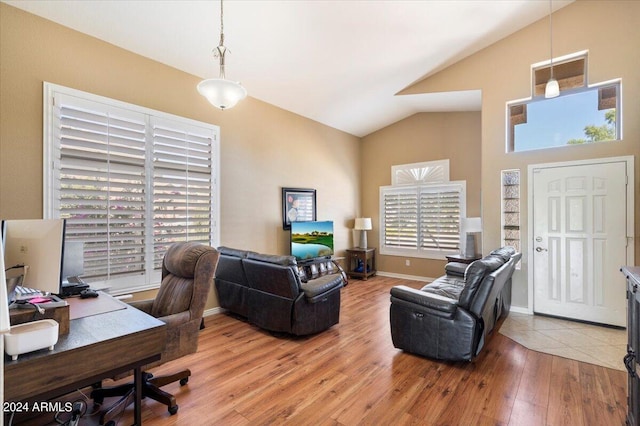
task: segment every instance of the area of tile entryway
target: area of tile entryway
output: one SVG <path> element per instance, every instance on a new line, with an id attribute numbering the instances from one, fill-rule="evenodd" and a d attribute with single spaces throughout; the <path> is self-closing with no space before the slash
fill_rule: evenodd
<path id="1" fill-rule="evenodd" d="M 536 315 L 529 315 L 511 312 L 501 326 L 499 332 L 529 349 L 554 355 L 624 371 L 623 357 L 626 353 L 627 334 L 626 330 L 593 325 Z"/>

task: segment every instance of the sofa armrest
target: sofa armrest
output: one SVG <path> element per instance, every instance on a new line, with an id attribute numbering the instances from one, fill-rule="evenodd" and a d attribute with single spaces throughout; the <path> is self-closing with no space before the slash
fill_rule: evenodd
<path id="1" fill-rule="evenodd" d="M 391 289 L 391 296 L 395 298 L 416 304 L 431 309 L 443 312 L 449 314 L 454 314 L 458 306 L 458 301 L 444 296 L 426 292 L 401 285 L 402 286 L 396 286 Z"/>
<path id="2" fill-rule="evenodd" d="M 450 262 L 445 265 L 445 271 L 447 275 L 452 275 L 462 277 L 464 277 L 465 272 L 469 264 L 465 264 L 460 262 Z"/>
<path id="3" fill-rule="evenodd" d="M 336 273 L 331 275 L 324 275 L 301 284 L 301 289 L 308 301 L 312 303 L 323 298 L 325 294 L 337 288 L 343 287 L 342 277 Z"/>

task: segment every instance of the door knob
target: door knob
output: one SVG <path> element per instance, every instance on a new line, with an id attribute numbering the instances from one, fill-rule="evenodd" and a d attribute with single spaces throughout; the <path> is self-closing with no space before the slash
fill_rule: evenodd
<path id="1" fill-rule="evenodd" d="M 537 252 L 548 251 L 547 249 L 540 247 L 536 247 L 536 249 L 535 249 Z"/>

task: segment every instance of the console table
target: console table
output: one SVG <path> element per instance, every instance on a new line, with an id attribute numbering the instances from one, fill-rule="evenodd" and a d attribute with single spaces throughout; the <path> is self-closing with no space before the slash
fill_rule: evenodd
<path id="1" fill-rule="evenodd" d="M 621 271 L 627 279 L 627 323 L 628 336 L 627 351 L 627 355 L 623 358 L 628 375 L 628 404 L 627 425 L 640 425 L 640 267 L 622 266 Z"/>
<path id="2" fill-rule="evenodd" d="M 465 264 L 469 264 L 476 260 L 478 260 L 482 258 L 482 256 L 478 254 L 473 256 L 467 256 L 458 254 L 456 255 L 447 255 L 446 257 L 448 262 L 456 262 Z"/>
<path id="3" fill-rule="evenodd" d="M 353 248 L 346 250 L 347 254 L 347 275 L 350 277 L 360 278 L 367 281 L 367 278 L 376 274 L 375 255 L 376 248 Z"/>
<path id="4" fill-rule="evenodd" d="M 42 350 L 20 355 L 16 361 L 5 355 L 5 401 L 19 403 L 15 406 L 32 406 L 33 402 L 46 401 L 128 371 L 134 370 L 136 393 L 134 412 L 136 425 L 141 425 L 141 411 L 140 406 L 142 391 L 141 370 L 143 366 L 159 359 L 165 343 L 166 333 L 166 325 L 161 321 L 128 305 L 117 310 L 70 320 L 69 334 L 60 336 L 53 351 Z M 105 303 L 110 296 L 101 292 L 99 299 L 82 300 L 82 303 Z M 5 412 L 5 416 L 11 415 Z"/>

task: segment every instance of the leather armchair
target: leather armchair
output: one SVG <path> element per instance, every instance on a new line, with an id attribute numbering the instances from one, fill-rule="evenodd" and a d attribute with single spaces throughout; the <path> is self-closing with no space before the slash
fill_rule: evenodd
<path id="1" fill-rule="evenodd" d="M 392 340 L 395 347 L 416 354 L 442 360 L 471 360 L 478 355 L 484 344 L 485 339 L 492 330 L 500 317 L 507 315 L 510 307 L 512 273 L 521 256 L 511 247 L 503 247 L 476 261 L 464 268 L 459 264 L 447 264 L 446 274 L 418 290 L 405 286 L 396 286 L 391 289 L 391 302 L 390 315 Z"/>
<path id="2" fill-rule="evenodd" d="M 155 363 L 145 366 L 145 370 L 152 367 L 197 351 L 198 335 L 208 294 L 212 285 L 220 254 L 213 248 L 196 242 L 174 243 L 165 254 L 162 267 L 162 282 L 155 299 L 135 302 L 131 305 L 159 319 L 167 324 L 167 332 L 166 345 L 161 355 L 161 359 Z M 181 385 L 186 385 L 191 374 L 188 369 L 169 376 L 155 377 L 148 372 L 143 372 L 143 397 L 149 397 L 167 405 L 169 413 L 174 414 L 179 410 L 174 396 L 164 391 L 160 387 L 179 380 Z M 112 413 L 118 413 L 131 402 L 131 397 L 134 390 L 132 382 L 124 385 L 108 388 L 95 389 L 90 396 L 99 404 L 106 397 L 123 395 L 123 398 L 104 415 L 101 424 L 108 423 Z"/>

